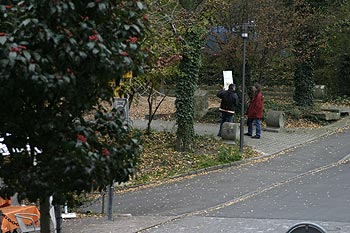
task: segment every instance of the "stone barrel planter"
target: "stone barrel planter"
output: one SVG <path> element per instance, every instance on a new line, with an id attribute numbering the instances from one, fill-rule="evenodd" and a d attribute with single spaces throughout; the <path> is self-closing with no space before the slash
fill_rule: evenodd
<path id="1" fill-rule="evenodd" d="M 285 122 L 285 113 L 282 111 L 269 110 L 267 113 L 266 119 L 265 120 L 266 124 L 266 128 L 264 130 L 268 131 L 279 132 L 282 127 L 283 129 Z"/>
<path id="2" fill-rule="evenodd" d="M 222 126 L 221 132 L 221 136 L 223 140 L 234 140 L 239 139 L 240 131 L 240 124 L 238 123 L 224 122 Z"/>

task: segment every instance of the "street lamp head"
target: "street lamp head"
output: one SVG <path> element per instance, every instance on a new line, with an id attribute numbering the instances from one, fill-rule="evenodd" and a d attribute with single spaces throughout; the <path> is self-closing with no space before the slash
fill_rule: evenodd
<path id="1" fill-rule="evenodd" d="M 254 20 L 252 20 L 247 23 L 243 23 L 241 27 L 241 35 L 243 39 L 247 39 L 249 35 L 249 29 L 256 26 L 256 24 Z"/>
<path id="2" fill-rule="evenodd" d="M 249 38 L 248 37 L 248 24 L 244 23 L 242 26 L 241 35 L 243 39 Z"/>

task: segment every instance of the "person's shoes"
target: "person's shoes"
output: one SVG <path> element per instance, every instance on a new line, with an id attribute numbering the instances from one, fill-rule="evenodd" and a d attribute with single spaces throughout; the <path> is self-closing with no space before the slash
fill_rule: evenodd
<path id="1" fill-rule="evenodd" d="M 244 135 L 249 136 L 253 136 L 249 133 L 245 133 Z"/>
<path id="2" fill-rule="evenodd" d="M 253 139 L 260 139 L 260 136 L 254 135 L 256 136 L 252 136 Z"/>

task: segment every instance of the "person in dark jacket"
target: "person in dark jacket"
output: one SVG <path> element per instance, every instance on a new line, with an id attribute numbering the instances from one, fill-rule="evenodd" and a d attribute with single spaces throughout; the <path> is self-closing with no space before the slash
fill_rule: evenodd
<path id="1" fill-rule="evenodd" d="M 220 90 L 217 94 L 217 98 L 218 96 L 221 100 L 219 111 L 221 112 L 221 121 L 218 136 L 221 137 L 221 132 L 222 126 L 224 122 L 232 122 L 233 116 L 235 112 L 238 105 L 238 96 L 235 92 L 235 88 L 236 88 L 235 84 L 230 84 L 228 90 Z"/>
<path id="2" fill-rule="evenodd" d="M 261 91 L 261 87 L 259 83 L 255 83 L 253 87 L 253 97 L 249 105 L 247 112 L 248 119 L 247 122 L 248 127 L 248 131 L 249 132 L 244 135 L 250 136 L 255 139 L 260 139 L 261 135 L 261 121 L 263 114 L 263 96 Z M 253 123 L 255 124 L 256 128 L 256 133 L 253 137 Z"/>

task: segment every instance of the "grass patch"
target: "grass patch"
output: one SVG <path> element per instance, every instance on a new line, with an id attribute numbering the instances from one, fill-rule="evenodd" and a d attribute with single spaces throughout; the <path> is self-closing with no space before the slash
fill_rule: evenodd
<path id="1" fill-rule="evenodd" d="M 218 158 L 219 162 L 224 163 L 229 163 L 241 160 L 242 159 L 242 155 L 237 147 L 232 147 L 233 146 L 229 147 L 221 147 L 218 154 Z"/>

